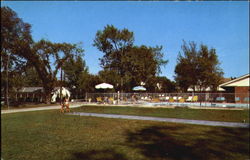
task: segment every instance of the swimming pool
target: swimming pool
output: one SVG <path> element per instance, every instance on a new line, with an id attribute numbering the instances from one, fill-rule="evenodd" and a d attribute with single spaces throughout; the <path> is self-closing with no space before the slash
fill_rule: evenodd
<path id="1" fill-rule="evenodd" d="M 176 102 L 161 102 L 151 103 L 150 102 L 143 104 L 146 106 L 178 106 L 182 107 L 180 106 L 186 107 L 184 106 L 190 107 L 194 106 L 195 107 L 214 107 L 231 108 L 248 108 L 249 110 L 249 104 L 232 103 L 218 103 L 200 102 L 202 103 L 198 102 L 195 103 L 187 102 L 180 103 Z"/>

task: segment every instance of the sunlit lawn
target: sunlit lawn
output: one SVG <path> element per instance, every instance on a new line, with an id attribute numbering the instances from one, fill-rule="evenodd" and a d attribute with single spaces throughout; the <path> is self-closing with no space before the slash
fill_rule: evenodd
<path id="1" fill-rule="evenodd" d="M 248 129 L 238 128 L 227 128 L 192 125 L 188 125 L 169 123 L 145 121 L 127 120 L 87 117 L 73 116 L 61 114 L 56 110 L 50 111 L 42 111 L 18 113 L 7 114 L 1 115 L 1 151 L 1 155 L 4 160 L 31 160 L 35 159 L 39 160 L 43 159 L 50 160 L 185 160 L 212 160 L 216 159 L 239 160 L 249 159 L 249 133 Z"/>
<path id="2" fill-rule="evenodd" d="M 74 110 L 72 111 L 83 112 L 105 113 L 114 114 L 136 115 L 145 116 L 163 117 L 170 118 L 182 118 L 186 119 L 203 120 L 217 121 L 234 122 L 243 122 L 244 120 L 249 123 L 249 111 L 248 109 L 242 110 L 223 110 L 199 109 L 177 108 L 151 108 L 133 107 L 129 107 L 107 106 L 82 106 L 84 107 L 72 109 Z"/>

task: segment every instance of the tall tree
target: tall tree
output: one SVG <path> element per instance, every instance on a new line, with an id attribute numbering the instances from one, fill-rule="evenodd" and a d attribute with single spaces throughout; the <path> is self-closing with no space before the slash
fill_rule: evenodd
<path id="1" fill-rule="evenodd" d="M 42 82 L 38 74 L 37 73 L 37 72 L 33 66 L 27 64 L 27 65 L 24 70 L 23 76 L 24 80 L 24 84 L 23 84 L 24 86 L 33 87 L 42 86 Z"/>
<path id="2" fill-rule="evenodd" d="M 1 78 L 1 84 L 5 84 L 0 86 L 2 91 L 2 87 L 3 87 L 6 103 L 7 105 L 8 97 L 8 92 L 14 89 L 12 88 L 18 86 L 19 86 L 21 81 L 14 81 L 14 79 L 11 79 L 11 76 L 15 75 L 14 77 L 20 76 L 24 65 L 25 65 L 26 61 L 26 60 L 13 54 L 13 50 L 16 46 L 17 41 L 23 41 L 23 43 L 28 44 L 32 41 L 32 39 L 30 35 L 30 25 L 26 23 L 23 23 L 21 19 L 17 17 L 17 14 L 8 7 L 1 7 Z M 16 82 L 17 84 L 14 83 Z"/>
<path id="3" fill-rule="evenodd" d="M 76 96 L 81 95 L 86 91 L 87 84 L 84 82 L 87 81 L 89 72 L 88 73 L 88 68 L 86 65 L 85 61 L 82 59 L 83 55 L 84 54 L 78 54 L 80 55 L 71 56 L 68 60 L 67 59 L 63 65 L 63 70 L 65 74 L 66 81 L 68 85 L 70 88 L 74 88 L 73 91 Z M 83 85 L 84 84 L 86 85 Z"/>
<path id="4" fill-rule="evenodd" d="M 216 55 L 216 50 L 213 48 L 209 50 L 207 46 L 202 44 L 198 50 L 196 46 L 197 46 L 195 42 L 190 42 L 189 45 L 184 41 L 184 43 L 182 46 L 183 54 L 179 53 L 177 60 L 177 64 L 175 68 L 175 75 L 176 73 L 175 79 L 178 85 L 185 91 L 190 87 L 195 91 L 196 87 L 194 86 L 199 86 L 200 90 L 204 89 L 208 87 L 213 88 L 211 89 L 216 89 L 220 82 L 222 78 L 223 72 L 219 65 L 220 65 L 217 54 Z"/>
<path id="5" fill-rule="evenodd" d="M 103 31 L 97 31 L 93 46 L 97 47 L 97 49 L 103 52 L 104 56 L 100 59 L 101 63 L 100 63 L 104 70 L 112 70 L 116 72 L 120 77 L 121 90 L 123 88 L 125 73 L 124 63 L 122 62 L 122 58 L 128 49 L 130 47 L 133 45 L 134 39 L 133 32 L 131 32 L 127 29 L 125 29 L 119 30 L 112 25 L 107 25 L 104 29 Z"/>
<path id="6" fill-rule="evenodd" d="M 156 75 L 158 70 L 158 64 L 155 51 L 155 48 L 154 48 L 143 46 L 137 47 L 135 46 L 130 48 L 130 49 L 123 58 L 124 60 L 127 78 L 128 87 L 127 90 L 131 89 L 133 86 L 138 85 L 142 82 L 146 83 L 148 87 L 149 86 L 152 85 L 151 83 Z"/>
<path id="7" fill-rule="evenodd" d="M 20 18 L 18 18 L 16 13 L 6 6 L 1 9 L 2 24 L 1 22 L 1 37 L 2 43 L 1 50 L 1 54 L 8 54 L 15 55 L 19 57 L 28 61 L 36 70 L 42 82 L 44 89 L 44 94 L 46 103 L 50 103 L 50 95 L 55 85 L 56 80 L 56 76 L 63 63 L 73 54 L 83 52 L 82 48 L 76 44 L 62 43 L 53 43 L 47 40 L 41 40 L 37 42 L 34 42 L 30 33 L 30 29 L 31 27 L 28 23 L 24 23 Z M 51 67 L 53 65 L 55 69 Z"/>
<path id="8" fill-rule="evenodd" d="M 168 93 L 175 92 L 176 90 L 176 86 L 175 82 L 174 82 L 170 80 L 166 77 L 162 76 L 159 76 L 155 78 L 155 82 L 156 86 L 155 85 L 156 91 L 156 92 L 163 93 Z"/>
<path id="9" fill-rule="evenodd" d="M 162 47 L 156 46 L 157 47 L 137 46 L 133 46 L 134 39 L 133 32 L 126 29 L 119 30 L 112 25 L 107 25 L 103 31 L 98 31 L 94 40 L 94 44 L 98 49 L 104 53 L 104 55 L 101 59 L 101 65 L 105 71 L 99 73 L 104 77 L 107 75 L 112 74 L 116 79 L 113 80 L 113 83 L 117 83 L 117 77 L 120 81 L 120 85 L 116 86 L 118 90 L 127 91 L 131 91 L 132 87 L 136 85 L 139 85 L 141 81 L 148 83 L 150 83 L 153 78 L 159 73 L 161 72 L 161 66 L 166 65 L 167 61 L 163 59 Z"/>

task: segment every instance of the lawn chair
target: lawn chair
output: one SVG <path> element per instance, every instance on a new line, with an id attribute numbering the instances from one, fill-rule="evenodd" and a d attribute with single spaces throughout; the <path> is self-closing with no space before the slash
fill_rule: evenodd
<path id="1" fill-rule="evenodd" d="M 170 97 L 169 98 L 168 96 L 164 98 L 166 99 L 164 100 L 169 101 Z"/>
<path id="2" fill-rule="evenodd" d="M 178 97 L 178 101 L 181 103 L 184 103 L 185 101 L 183 97 Z"/>
<path id="3" fill-rule="evenodd" d="M 97 102 L 97 103 L 101 104 L 102 102 L 103 104 L 102 97 L 98 97 L 96 98 Z"/>
<path id="4" fill-rule="evenodd" d="M 160 99 L 158 98 L 154 98 L 153 97 L 152 102 L 160 102 Z"/>
<path id="5" fill-rule="evenodd" d="M 193 98 L 194 97 L 190 96 L 186 99 L 186 102 L 192 102 Z"/>
<path id="6" fill-rule="evenodd" d="M 174 102 L 174 98 L 172 97 L 170 97 L 169 100 L 169 102 Z"/>
<path id="7" fill-rule="evenodd" d="M 193 102 L 197 102 L 198 100 L 198 96 L 194 96 L 192 100 Z"/>
<path id="8" fill-rule="evenodd" d="M 110 104 L 114 104 L 114 99 L 115 98 L 111 97 L 109 98 L 108 99 L 108 103 Z"/>

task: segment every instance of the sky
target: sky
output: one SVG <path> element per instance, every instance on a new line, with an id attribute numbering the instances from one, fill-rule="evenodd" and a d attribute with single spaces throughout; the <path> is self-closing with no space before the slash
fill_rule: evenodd
<path id="1" fill-rule="evenodd" d="M 103 30 L 106 25 L 114 25 L 117 29 L 122 29 L 126 28 L 134 33 L 135 45 L 144 45 L 153 47 L 162 45 L 164 56 L 169 62 L 162 70 L 161 76 L 165 76 L 174 81 L 174 70 L 176 65 L 178 53 L 182 51 L 181 46 L 184 40 L 187 42 L 193 41 L 199 45 L 204 44 L 211 48 L 215 48 L 220 62 L 220 66 L 224 72 L 224 77 L 238 77 L 249 73 L 249 2 L 245 1 L 234 1 L 194 2 L 147 1 L 126 1 L 122 2 L 110 1 L 35 1 L 1 1 L 1 6 L 7 6 L 14 10 L 23 21 L 32 25 L 32 35 L 34 40 L 38 41 L 43 38 L 54 42 L 81 43 L 84 50 L 84 58 L 91 74 L 97 74 L 101 69 L 99 60 L 104 54 L 98 50 L 93 45 L 93 41 L 98 30 Z"/>

